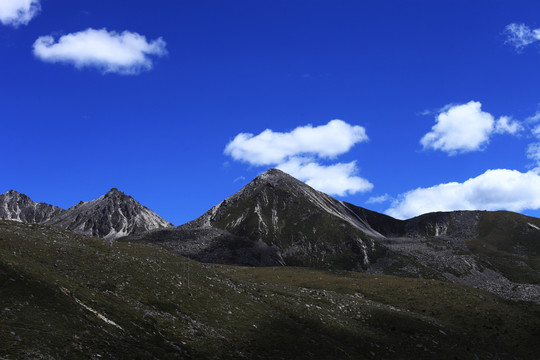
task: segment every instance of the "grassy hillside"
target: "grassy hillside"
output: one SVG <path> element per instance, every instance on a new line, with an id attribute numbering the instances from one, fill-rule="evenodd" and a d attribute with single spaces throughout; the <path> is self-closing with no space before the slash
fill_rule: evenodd
<path id="1" fill-rule="evenodd" d="M 500 271 L 509 279 L 515 282 L 521 283 L 540 284 L 540 219 L 506 211 L 484 212 L 478 226 L 478 236 L 467 243 L 470 250 L 484 257 L 489 264 Z"/>
<path id="2" fill-rule="evenodd" d="M 477 358 L 535 359 L 540 349 L 540 305 L 509 302 L 486 292 L 444 282 L 345 272 L 330 272 L 301 268 L 252 268 L 197 263 L 163 249 L 135 243 L 111 243 L 52 227 L 0 221 L 0 359 L 59 359 L 64 358 L 117 359 L 188 358 L 201 359 L 400 359 L 407 358 L 472 359 Z"/>

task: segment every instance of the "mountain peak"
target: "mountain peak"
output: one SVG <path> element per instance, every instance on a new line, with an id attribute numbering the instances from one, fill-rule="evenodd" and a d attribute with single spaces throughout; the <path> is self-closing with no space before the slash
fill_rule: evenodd
<path id="1" fill-rule="evenodd" d="M 258 176 L 251 182 L 251 186 L 248 185 L 248 188 L 262 184 L 268 184 L 273 186 L 277 186 L 282 184 L 295 185 L 293 184 L 300 185 L 305 185 L 304 183 L 292 176 L 288 174 L 281 170 L 273 168 L 266 171 Z"/>
<path id="2" fill-rule="evenodd" d="M 116 196 L 125 195 L 125 193 L 118 190 L 118 189 L 114 187 L 110 189 L 105 195 L 114 195 Z"/>
<path id="3" fill-rule="evenodd" d="M 79 233 L 96 236 L 108 239 L 113 239 L 133 233 L 138 233 L 158 228 L 173 226 L 168 222 L 149 209 L 139 203 L 130 196 L 120 191 L 116 188 L 113 188 L 104 195 L 96 199 L 86 202 L 82 202 L 70 208 L 63 216 L 56 219 L 52 224 L 72 230 Z"/>
<path id="4" fill-rule="evenodd" d="M 2 194 L 0 194 L 1 195 L 9 197 L 13 197 L 22 198 L 27 197 L 26 195 L 19 192 L 15 190 L 12 189 Z"/>
<path id="5" fill-rule="evenodd" d="M 274 168 L 272 168 L 257 176 L 255 180 L 269 180 L 290 179 L 296 179 L 294 178 L 290 175 L 286 173 L 281 170 Z"/>
<path id="6" fill-rule="evenodd" d="M 276 168 L 272 168 L 259 175 L 259 177 L 277 177 L 290 176 L 284 172 L 283 171 Z"/>

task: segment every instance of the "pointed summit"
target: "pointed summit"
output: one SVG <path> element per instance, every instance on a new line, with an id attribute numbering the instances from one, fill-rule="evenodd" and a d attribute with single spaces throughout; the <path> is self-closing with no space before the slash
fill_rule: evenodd
<path id="1" fill-rule="evenodd" d="M 298 181 L 297 179 L 286 173 L 281 170 L 275 168 L 271 168 L 263 173 L 256 177 L 255 180 L 259 180 L 264 181 L 262 180 L 273 181 L 287 179 L 292 179 Z"/>
<path id="2" fill-rule="evenodd" d="M 126 195 L 124 194 L 126 193 L 122 192 L 115 187 L 111 188 L 106 194 L 107 195 Z"/>
<path id="3" fill-rule="evenodd" d="M 115 198 L 119 199 L 126 198 L 132 198 L 114 187 L 108 191 L 104 196 L 106 198 Z"/>
<path id="4" fill-rule="evenodd" d="M 108 239 L 113 239 L 131 234 L 137 234 L 149 230 L 166 227 L 174 226 L 149 209 L 139 203 L 130 196 L 120 191 L 116 188 L 113 188 L 104 195 L 94 200 L 87 202 L 82 202 L 68 209 L 65 214 L 50 223 L 79 233 L 96 236 Z"/>
<path id="5" fill-rule="evenodd" d="M 256 177 L 253 181 L 256 182 L 261 182 L 276 183 L 285 181 L 289 182 L 304 183 L 283 171 L 275 168 L 273 168 L 268 170 Z"/>

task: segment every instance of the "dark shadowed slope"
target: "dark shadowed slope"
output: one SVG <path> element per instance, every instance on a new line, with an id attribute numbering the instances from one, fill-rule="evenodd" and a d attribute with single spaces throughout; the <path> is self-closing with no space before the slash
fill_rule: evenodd
<path id="1" fill-rule="evenodd" d="M 199 263 L 162 249 L 142 244 L 113 242 L 77 234 L 57 227 L 0 220 L 0 359 L 38 358 L 45 359 L 338 359 L 537 359 L 539 351 L 540 309 L 537 304 L 508 301 L 484 291 L 440 281 L 346 272 L 333 272 L 291 267 L 268 268 L 238 267 Z"/>

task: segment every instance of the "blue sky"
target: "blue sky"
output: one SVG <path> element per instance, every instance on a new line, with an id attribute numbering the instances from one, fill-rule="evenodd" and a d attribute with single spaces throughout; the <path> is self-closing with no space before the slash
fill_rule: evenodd
<path id="1" fill-rule="evenodd" d="M 540 217 L 540 29 L 540 4 L 536 1 L 412 1 L 280 0 L 210 1 L 0 0 L 0 118 L 3 155 L 0 170 L 0 193 L 13 188 L 37 200 L 66 208 L 80 201 L 92 200 L 116 186 L 176 225 L 194 219 L 269 168 L 278 167 L 316 187 L 350 203 L 405 219 L 425 211 L 463 209 L 507 209 Z"/>

